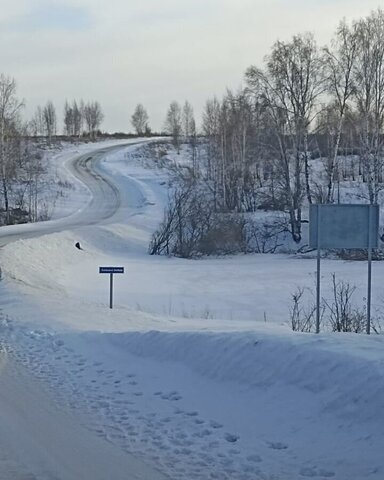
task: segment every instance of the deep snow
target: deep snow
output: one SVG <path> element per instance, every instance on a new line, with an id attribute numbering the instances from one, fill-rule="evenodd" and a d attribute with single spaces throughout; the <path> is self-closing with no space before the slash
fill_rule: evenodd
<path id="1" fill-rule="evenodd" d="M 3 278 L 0 288 L 2 311 L 1 335 L 10 359 L 31 374 L 30 383 L 47 388 L 49 396 L 82 421 L 100 441 L 107 439 L 115 454 L 121 451 L 133 454 L 173 480 L 207 479 L 250 480 L 263 479 L 334 478 L 338 480 L 384 479 L 383 437 L 384 359 L 382 336 L 323 333 L 319 335 L 292 333 L 289 327 L 290 296 L 297 285 L 314 286 L 315 260 L 279 255 L 259 255 L 204 259 L 192 261 L 148 256 L 146 251 L 150 235 L 161 219 L 166 199 L 166 173 L 161 170 L 144 168 L 139 146 L 133 146 L 106 157 L 101 166 L 116 182 L 123 193 L 122 209 L 105 224 L 15 242 L 0 249 Z M 357 284 L 356 298 L 364 297 L 366 286 L 366 263 L 323 260 L 324 292 L 329 291 L 329 275 L 333 272 Z M 108 277 L 97 274 L 100 265 L 125 266 L 126 274 L 115 276 L 115 309 L 108 309 Z M 383 263 L 375 262 L 373 269 L 374 307 L 381 308 Z M 76 211 L 89 198 L 86 190 L 75 182 L 73 204 L 65 199 L 65 214 Z M 59 174 L 72 183 L 70 174 L 61 172 L 74 151 L 55 158 Z M 141 478 L 148 480 L 152 474 L 147 471 Z M 79 240 L 84 250 L 73 248 Z M 62 213 L 57 202 L 57 218 Z M 57 478 L 67 478 L 61 470 Z"/>

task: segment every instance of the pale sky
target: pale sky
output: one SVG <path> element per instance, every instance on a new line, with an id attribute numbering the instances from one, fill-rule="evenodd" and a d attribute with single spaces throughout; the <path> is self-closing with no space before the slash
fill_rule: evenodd
<path id="1" fill-rule="evenodd" d="M 169 103 L 174 100 L 183 104 L 186 99 L 193 105 L 198 123 L 205 101 L 215 95 L 221 98 L 227 87 L 235 90 L 241 86 L 246 68 L 253 64 L 262 66 L 263 58 L 277 39 L 288 41 L 294 34 L 309 31 L 314 33 L 319 46 L 329 42 L 340 20 L 344 17 L 348 20 L 366 16 L 381 5 L 378 0 L 100 0 L 0 0 L 0 72 L 15 77 L 18 87 L 18 95 L 26 102 L 25 117 L 30 119 L 37 105 L 53 100 L 60 120 L 65 99 L 99 100 L 106 116 L 102 128 L 106 131 L 132 131 L 130 118 L 137 103 L 142 103 L 148 112 L 152 129 L 161 130 Z"/>

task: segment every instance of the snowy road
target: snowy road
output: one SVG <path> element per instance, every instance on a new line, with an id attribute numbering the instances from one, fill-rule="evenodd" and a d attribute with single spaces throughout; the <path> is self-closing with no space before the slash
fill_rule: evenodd
<path id="1" fill-rule="evenodd" d="M 66 217 L 51 221 L 41 222 L 34 224 L 23 224 L 16 227 L 2 227 L 0 230 L 0 245 L 5 245 L 21 238 L 31 238 L 43 235 L 91 225 L 100 224 L 109 219 L 117 212 L 121 204 L 121 195 L 119 189 L 106 172 L 101 172 L 98 166 L 104 157 L 125 147 L 125 143 L 117 146 L 108 146 L 79 155 L 75 155 L 66 162 L 66 169 L 85 185 L 89 191 L 89 202 L 81 206 L 78 211 Z M 135 145 L 133 142 L 129 145 Z"/>

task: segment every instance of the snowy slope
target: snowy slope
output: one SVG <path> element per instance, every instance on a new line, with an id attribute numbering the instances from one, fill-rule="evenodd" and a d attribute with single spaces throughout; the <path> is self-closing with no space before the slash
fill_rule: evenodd
<path id="1" fill-rule="evenodd" d="M 122 208 L 105 224 L 15 242 L 2 248 L 0 254 L 3 276 L 0 292 L 2 308 L 1 336 L 9 353 L 60 405 L 82 418 L 92 433 L 113 446 L 115 452 L 134 454 L 173 480 L 207 479 L 250 480 L 263 479 L 334 478 L 339 480 L 384 479 L 383 436 L 384 361 L 383 338 L 379 336 L 292 333 L 288 327 L 290 295 L 297 285 L 313 286 L 314 261 L 284 256 L 257 256 L 191 261 L 147 256 L 146 249 L 151 233 L 161 218 L 166 197 L 164 171 L 145 169 L 131 152 L 139 147 L 133 146 L 107 157 L 100 168 L 112 176 L 123 193 Z M 357 298 L 364 297 L 366 285 L 366 265 L 362 262 L 342 262 L 327 260 L 323 261 L 324 291 L 328 288 L 326 278 L 334 271 L 358 285 Z M 126 275 L 115 275 L 115 309 L 108 309 L 108 277 L 98 274 L 99 265 L 125 266 Z M 382 265 L 374 264 L 374 303 L 380 307 Z M 74 249 L 74 242 L 79 240 L 84 250 Z"/>

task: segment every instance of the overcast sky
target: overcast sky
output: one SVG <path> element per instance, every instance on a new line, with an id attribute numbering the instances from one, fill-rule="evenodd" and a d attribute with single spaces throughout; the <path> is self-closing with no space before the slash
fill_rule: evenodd
<path id="1" fill-rule="evenodd" d="M 147 109 L 152 129 L 161 129 L 168 106 L 173 99 L 183 103 L 187 99 L 193 105 L 198 121 L 205 101 L 215 95 L 220 97 L 228 87 L 236 90 L 242 83 L 244 71 L 252 64 L 262 65 L 263 58 L 277 39 L 289 40 L 295 33 L 313 31 L 319 44 L 328 43 L 339 21 L 344 17 L 349 20 L 365 16 L 381 4 L 377 0 L 48 0 L 0 0 L 0 72 L 16 78 L 19 96 L 26 101 L 25 116 L 30 119 L 36 106 L 52 100 L 61 119 L 65 99 L 99 100 L 105 114 L 103 129 L 110 132 L 132 130 L 130 118 L 137 103 L 142 103 Z"/>

